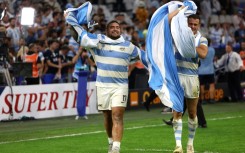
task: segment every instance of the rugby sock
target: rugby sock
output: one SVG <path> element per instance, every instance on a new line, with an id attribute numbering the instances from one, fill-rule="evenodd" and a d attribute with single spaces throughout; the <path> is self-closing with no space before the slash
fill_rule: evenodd
<path id="1" fill-rule="evenodd" d="M 113 144 L 113 139 L 112 138 L 108 138 L 108 140 L 109 144 Z"/>
<path id="2" fill-rule="evenodd" d="M 182 119 L 175 120 L 174 118 L 173 123 L 173 128 L 176 142 L 176 146 L 178 146 L 182 147 L 181 139 L 182 135 Z"/>
<path id="3" fill-rule="evenodd" d="M 193 145 L 193 143 L 195 135 L 196 129 L 198 126 L 198 122 L 197 115 L 194 119 L 190 119 L 188 116 L 188 130 L 189 134 L 188 139 L 188 145 L 194 146 Z"/>
<path id="4" fill-rule="evenodd" d="M 120 142 L 116 141 L 113 142 L 112 150 L 120 150 Z"/>

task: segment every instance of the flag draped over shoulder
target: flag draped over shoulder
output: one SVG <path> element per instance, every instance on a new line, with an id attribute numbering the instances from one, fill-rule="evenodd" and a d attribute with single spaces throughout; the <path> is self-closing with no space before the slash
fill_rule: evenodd
<path id="1" fill-rule="evenodd" d="M 148 68 L 150 73 L 149 80 L 149 84 L 152 89 L 156 91 L 163 104 L 174 109 L 175 111 L 179 112 L 183 112 L 183 106 L 184 92 L 181 86 L 178 76 L 175 58 L 174 55 L 173 45 L 168 18 L 168 12 L 169 14 L 168 6 L 174 3 L 173 2 L 169 2 L 158 9 L 153 15 L 150 22 L 148 29 L 148 34 L 146 40 L 146 46 L 148 62 Z"/>

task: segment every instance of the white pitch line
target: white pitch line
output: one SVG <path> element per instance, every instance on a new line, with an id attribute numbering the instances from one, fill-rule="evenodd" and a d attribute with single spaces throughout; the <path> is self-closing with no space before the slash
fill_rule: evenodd
<path id="1" fill-rule="evenodd" d="M 95 131 L 93 132 L 80 133 L 74 134 L 70 134 L 64 135 L 54 136 L 39 138 L 26 139 L 14 141 L 10 141 L 0 142 L 0 145 L 5 144 L 15 143 L 24 142 L 32 141 L 41 140 L 53 139 L 58 138 L 71 137 L 85 135 L 95 134 L 99 133 L 103 133 L 106 131 Z M 128 130 L 139 129 L 152 127 L 165 126 L 165 123 L 164 125 L 162 124 L 157 124 L 159 125 L 155 125 L 139 126 L 135 127 L 125 128 L 125 130 Z M 223 120 L 228 119 L 241 118 L 244 116 L 236 116 L 232 117 L 218 118 L 208 119 L 211 120 Z"/>
<path id="2" fill-rule="evenodd" d="M 123 149 L 126 151 L 134 151 L 147 152 L 145 153 L 152 152 L 171 152 L 174 150 L 162 149 L 148 149 L 136 148 L 134 149 Z M 219 153 L 219 152 L 205 151 L 202 153 Z M 194 151 L 197 153 L 198 153 L 198 151 Z"/>

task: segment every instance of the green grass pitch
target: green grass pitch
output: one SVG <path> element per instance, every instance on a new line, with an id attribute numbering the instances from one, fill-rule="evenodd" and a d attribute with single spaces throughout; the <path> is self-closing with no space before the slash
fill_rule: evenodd
<path id="1" fill-rule="evenodd" d="M 102 114 L 98 114 L 94 115 L 88 115 L 88 120 L 83 119 L 75 120 L 75 116 L 63 117 L 59 118 L 45 119 L 26 121 L 0 122 L 0 152 L 3 153 L 107 153 L 107 149 L 108 145 L 107 138 L 103 125 L 103 118 Z M 245 153 L 245 102 L 241 103 L 219 103 L 203 105 L 204 110 L 207 121 L 208 128 L 198 128 L 197 131 L 194 143 L 195 151 L 198 153 Z M 167 119 L 171 117 L 171 114 L 161 114 L 160 112 L 162 108 L 152 108 L 150 112 L 147 112 L 143 109 L 126 111 L 124 120 L 125 128 L 123 139 L 121 145 L 121 153 L 157 153 L 164 152 L 169 153 L 173 151 L 175 144 L 172 127 L 164 125 L 162 121 L 163 118 Z M 183 121 L 183 130 L 182 143 L 185 153 L 187 140 L 187 117 L 185 114 Z"/>

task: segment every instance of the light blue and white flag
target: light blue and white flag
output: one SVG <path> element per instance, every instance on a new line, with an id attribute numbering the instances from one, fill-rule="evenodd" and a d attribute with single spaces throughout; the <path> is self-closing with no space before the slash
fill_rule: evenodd
<path id="1" fill-rule="evenodd" d="M 77 23 L 80 25 L 83 24 L 87 24 L 89 23 L 91 19 L 92 5 L 90 2 L 87 2 L 83 4 L 80 7 L 76 8 L 69 8 L 64 11 L 67 12 L 73 12 L 75 16 L 73 16 L 77 19 Z"/>
<path id="2" fill-rule="evenodd" d="M 187 16 L 191 15 L 196 13 L 197 7 L 195 3 L 191 1 L 188 2 L 193 6 L 191 8 L 194 10 L 191 10 L 187 7 L 186 7 L 180 11 L 179 12 L 176 16 L 172 18 L 171 25 L 171 31 L 174 42 L 176 47 L 178 51 L 183 57 L 188 58 L 195 58 L 197 54 L 196 55 L 195 39 L 194 35 L 190 27 L 188 27 Z"/>
<path id="3" fill-rule="evenodd" d="M 171 1 L 158 9 L 153 15 L 150 22 L 148 30 L 148 34 L 146 40 L 146 45 L 148 64 L 148 68 L 150 73 L 149 79 L 149 83 L 150 87 L 154 90 L 161 100 L 163 104 L 169 107 L 178 112 L 183 112 L 183 108 L 184 92 L 179 80 L 174 53 L 174 49 L 170 27 L 168 19 L 168 14 L 180 6 L 185 4 L 177 1 Z M 190 8 L 188 11 L 189 12 Z"/>

